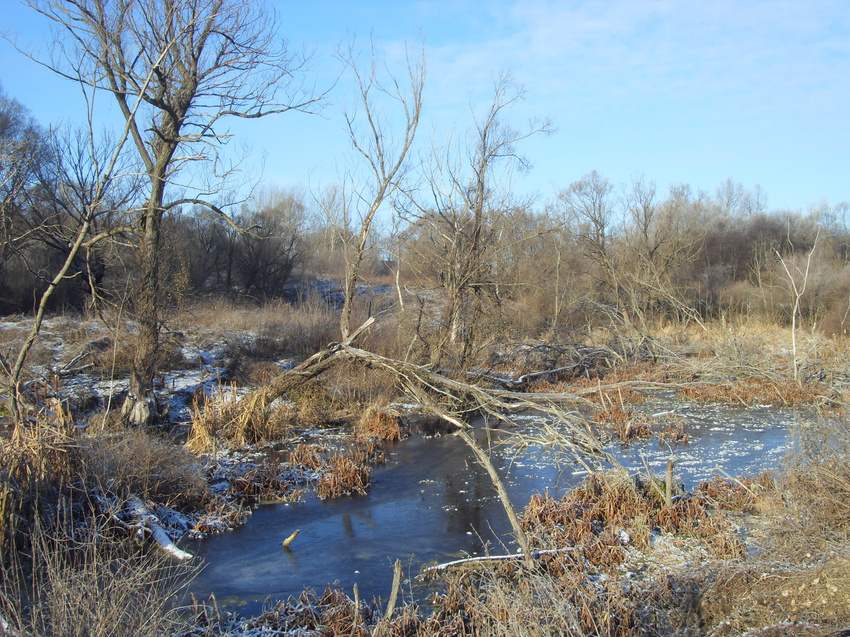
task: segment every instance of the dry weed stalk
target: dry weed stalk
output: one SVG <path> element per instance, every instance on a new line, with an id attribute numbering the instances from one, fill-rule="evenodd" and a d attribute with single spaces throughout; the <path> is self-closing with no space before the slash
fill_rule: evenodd
<path id="1" fill-rule="evenodd" d="M 320 448 L 314 444 L 309 444 L 301 443 L 289 452 L 289 461 L 292 465 L 296 465 L 307 470 L 317 470 L 321 468 L 322 464 L 322 459 L 319 452 Z"/>

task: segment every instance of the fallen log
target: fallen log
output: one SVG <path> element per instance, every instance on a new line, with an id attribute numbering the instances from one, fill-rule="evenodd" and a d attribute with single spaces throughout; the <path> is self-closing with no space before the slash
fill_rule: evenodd
<path id="1" fill-rule="evenodd" d="M 159 519 L 142 501 L 137 495 L 130 495 L 122 505 L 118 506 L 105 494 L 98 492 L 91 492 L 90 497 L 102 513 L 106 515 L 120 526 L 140 538 L 144 537 L 148 533 L 164 552 L 179 560 L 188 560 L 194 557 L 191 553 L 184 551 L 176 546 L 163 527 Z"/>
<path id="2" fill-rule="evenodd" d="M 136 533 L 143 535 L 145 530 L 149 531 L 152 537 L 162 550 L 179 560 L 188 560 L 194 557 L 191 553 L 184 551 L 176 546 L 165 531 L 156 515 L 151 512 L 137 496 L 131 495 L 127 501 L 127 509 L 136 524 Z"/>

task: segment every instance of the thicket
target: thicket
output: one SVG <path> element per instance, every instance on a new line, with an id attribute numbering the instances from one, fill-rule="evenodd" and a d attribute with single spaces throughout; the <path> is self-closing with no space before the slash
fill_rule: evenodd
<path id="1" fill-rule="evenodd" d="M 850 235 L 849 204 L 821 205 L 805 211 L 769 210 L 765 192 L 727 180 L 711 194 L 677 184 L 664 194 L 643 178 L 619 187 L 594 171 L 562 189 L 548 202 L 487 201 L 475 219 L 469 211 L 447 212 L 421 203 L 397 207 L 391 230 L 371 234 L 360 281 L 394 284 L 408 293 L 419 317 L 441 315 L 457 281 L 463 281 L 470 293 L 455 311 L 451 338 L 486 340 L 488 331 L 568 336 L 601 325 L 643 333 L 664 323 L 714 318 L 759 320 L 788 325 L 794 309 L 793 279 L 807 278 L 798 317 L 828 334 L 844 334 L 848 326 Z M 341 281 L 356 232 L 343 195 L 330 191 L 315 199 L 303 191 L 266 188 L 226 219 L 194 205 L 168 211 L 163 221 L 162 307 L 175 307 L 210 297 L 255 304 L 275 299 L 297 300 L 317 276 Z M 0 93 L 0 313 L 30 313 L 67 253 L 79 222 L 77 210 L 92 184 L 75 135 L 43 130 L 21 103 Z M 138 263 L 135 243 L 126 222 L 137 193 L 130 184 L 111 193 L 110 212 L 98 218 L 90 233 L 115 235 L 80 252 L 49 302 L 48 310 L 83 309 L 132 300 Z M 436 347 L 438 327 L 418 319 L 418 345 L 424 353 Z M 811 255 L 810 268 L 786 271 L 785 265 L 801 265 Z M 479 246 L 473 260 L 468 247 L 474 240 Z"/>

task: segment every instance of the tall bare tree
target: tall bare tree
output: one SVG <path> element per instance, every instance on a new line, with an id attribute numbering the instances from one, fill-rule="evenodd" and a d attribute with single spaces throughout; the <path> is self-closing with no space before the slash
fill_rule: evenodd
<path id="1" fill-rule="evenodd" d="M 352 45 L 339 56 L 355 81 L 357 92 L 356 106 L 344 112 L 349 140 L 364 169 L 365 176 L 362 182 L 355 180 L 350 189 L 352 197 L 345 197 L 344 190 L 339 202 L 343 207 L 353 207 L 359 220 L 359 231 L 347 227 L 353 216 L 347 209 L 336 214 L 346 222 L 341 234 L 347 245 L 346 265 L 343 289 L 344 299 L 340 322 L 342 338 L 347 340 L 351 334 L 351 319 L 359 269 L 365 255 L 375 215 L 400 187 L 408 166 L 409 156 L 419 125 L 426 72 L 423 52 L 416 57 L 407 57 L 407 77 L 402 80 L 390 73 L 381 74 L 374 49 L 367 65 L 360 64 Z M 401 117 L 400 133 L 395 134 L 388 120 L 387 104 Z"/>
<path id="2" fill-rule="evenodd" d="M 615 252 L 612 248 L 612 242 L 618 220 L 613 192 L 614 188 L 609 180 L 595 170 L 572 183 L 569 187 L 558 194 L 558 203 L 564 223 L 573 229 L 577 241 L 587 259 L 596 266 L 595 276 L 606 291 L 607 301 L 615 300 L 619 284 L 619 275 Z"/>
<path id="3" fill-rule="evenodd" d="M 160 292 L 161 225 L 166 212 L 182 205 L 201 204 L 220 212 L 207 198 L 222 185 L 188 187 L 188 183 L 200 184 L 202 172 L 198 164 L 215 165 L 217 176 L 221 177 L 220 146 L 231 136 L 224 123 L 230 118 L 258 118 L 295 109 L 307 109 L 317 98 L 296 81 L 303 68 L 303 59 L 289 51 L 286 42 L 277 38 L 277 17 L 256 0 L 28 0 L 28 4 L 54 22 L 58 46 L 47 66 L 80 85 L 90 102 L 98 91 L 112 96 L 128 129 L 137 158 L 147 182 L 146 195 L 134 212 L 139 262 L 135 309 L 139 324 L 130 391 L 124 412 L 129 421 L 140 425 L 152 422 L 158 414 L 152 383 L 156 371 L 161 319 Z M 142 97 L 138 109 L 132 106 L 134 95 Z"/>
<path id="4" fill-rule="evenodd" d="M 496 240 L 500 225 L 497 221 L 515 206 L 511 196 L 511 177 L 515 169 L 526 169 L 530 165 L 517 151 L 517 144 L 535 134 L 551 132 L 550 120 L 532 121 L 525 130 L 516 129 L 504 120 L 505 113 L 523 99 L 525 91 L 508 73 L 495 77 L 493 98 L 483 117 L 473 115 L 475 123 L 467 138 L 458 145 L 451 144 L 445 149 L 435 150 L 427 178 L 429 195 L 426 200 L 414 202 L 407 215 L 430 236 L 432 244 L 428 259 L 438 263 L 441 284 L 446 293 L 441 332 L 431 350 L 432 363 L 439 363 L 450 345 L 459 355 L 459 364 L 468 356 L 473 340 L 471 331 L 463 329 L 472 325 L 480 312 L 484 296 L 495 292 L 492 257 L 500 242 Z"/>

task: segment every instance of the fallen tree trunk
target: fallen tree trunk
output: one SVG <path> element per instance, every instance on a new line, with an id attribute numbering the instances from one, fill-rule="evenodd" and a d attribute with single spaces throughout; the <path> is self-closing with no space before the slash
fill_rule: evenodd
<path id="1" fill-rule="evenodd" d="M 191 553 L 184 551 L 176 546 L 163 527 L 159 519 L 142 501 L 137 495 L 131 495 L 119 507 L 107 496 L 98 492 L 92 492 L 90 496 L 100 511 L 142 540 L 148 533 L 164 552 L 179 560 L 188 560 L 194 557 Z"/>
<path id="2" fill-rule="evenodd" d="M 193 559 L 193 555 L 177 547 L 161 525 L 158 517 L 151 512 L 137 496 L 130 496 L 127 502 L 127 508 L 136 525 L 136 534 L 143 535 L 145 530 L 149 531 L 152 537 L 162 550 L 179 560 L 184 560 Z"/>
<path id="3" fill-rule="evenodd" d="M 560 437 L 559 444 L 571 450 L 579 461 L 587 467 L 582 455 L 595 454 L 614 466 L 619 466 L 615 459 L 607 452 L 583 419 L 569 417 L 562 409 L 562 405 L 594 405 L 586 396 L 605 389 L 601 386 L 572 393 L 548 394 L 526 393 L 464 382 L 424 366 L 385 357 L 352 345 L 353 341 L 375 321 L 372 317 L 341 342 L 331 344 L 271 383 L 257 390 L 263 400 L 244 400 L 245 405 L 269 405 L 272 401 L 343 361 L 354 361 L 369 368 L 383 371 L 392 375 L 402 390 L 425 410 L 458 427 L 458 434 L 471 449 L 476 459 L 487 471 L 505 509 L 527 565 L 533 568 L 532 549 L 507 492 L 488 455 L 471 434 L 468 419 L 475 415 L 488 415 L 512 425 L 509 414 L 527 410 L 536 410 L 559 420 L 566 425 L 568 436 L 552 430 L 551 435 Z"/>

